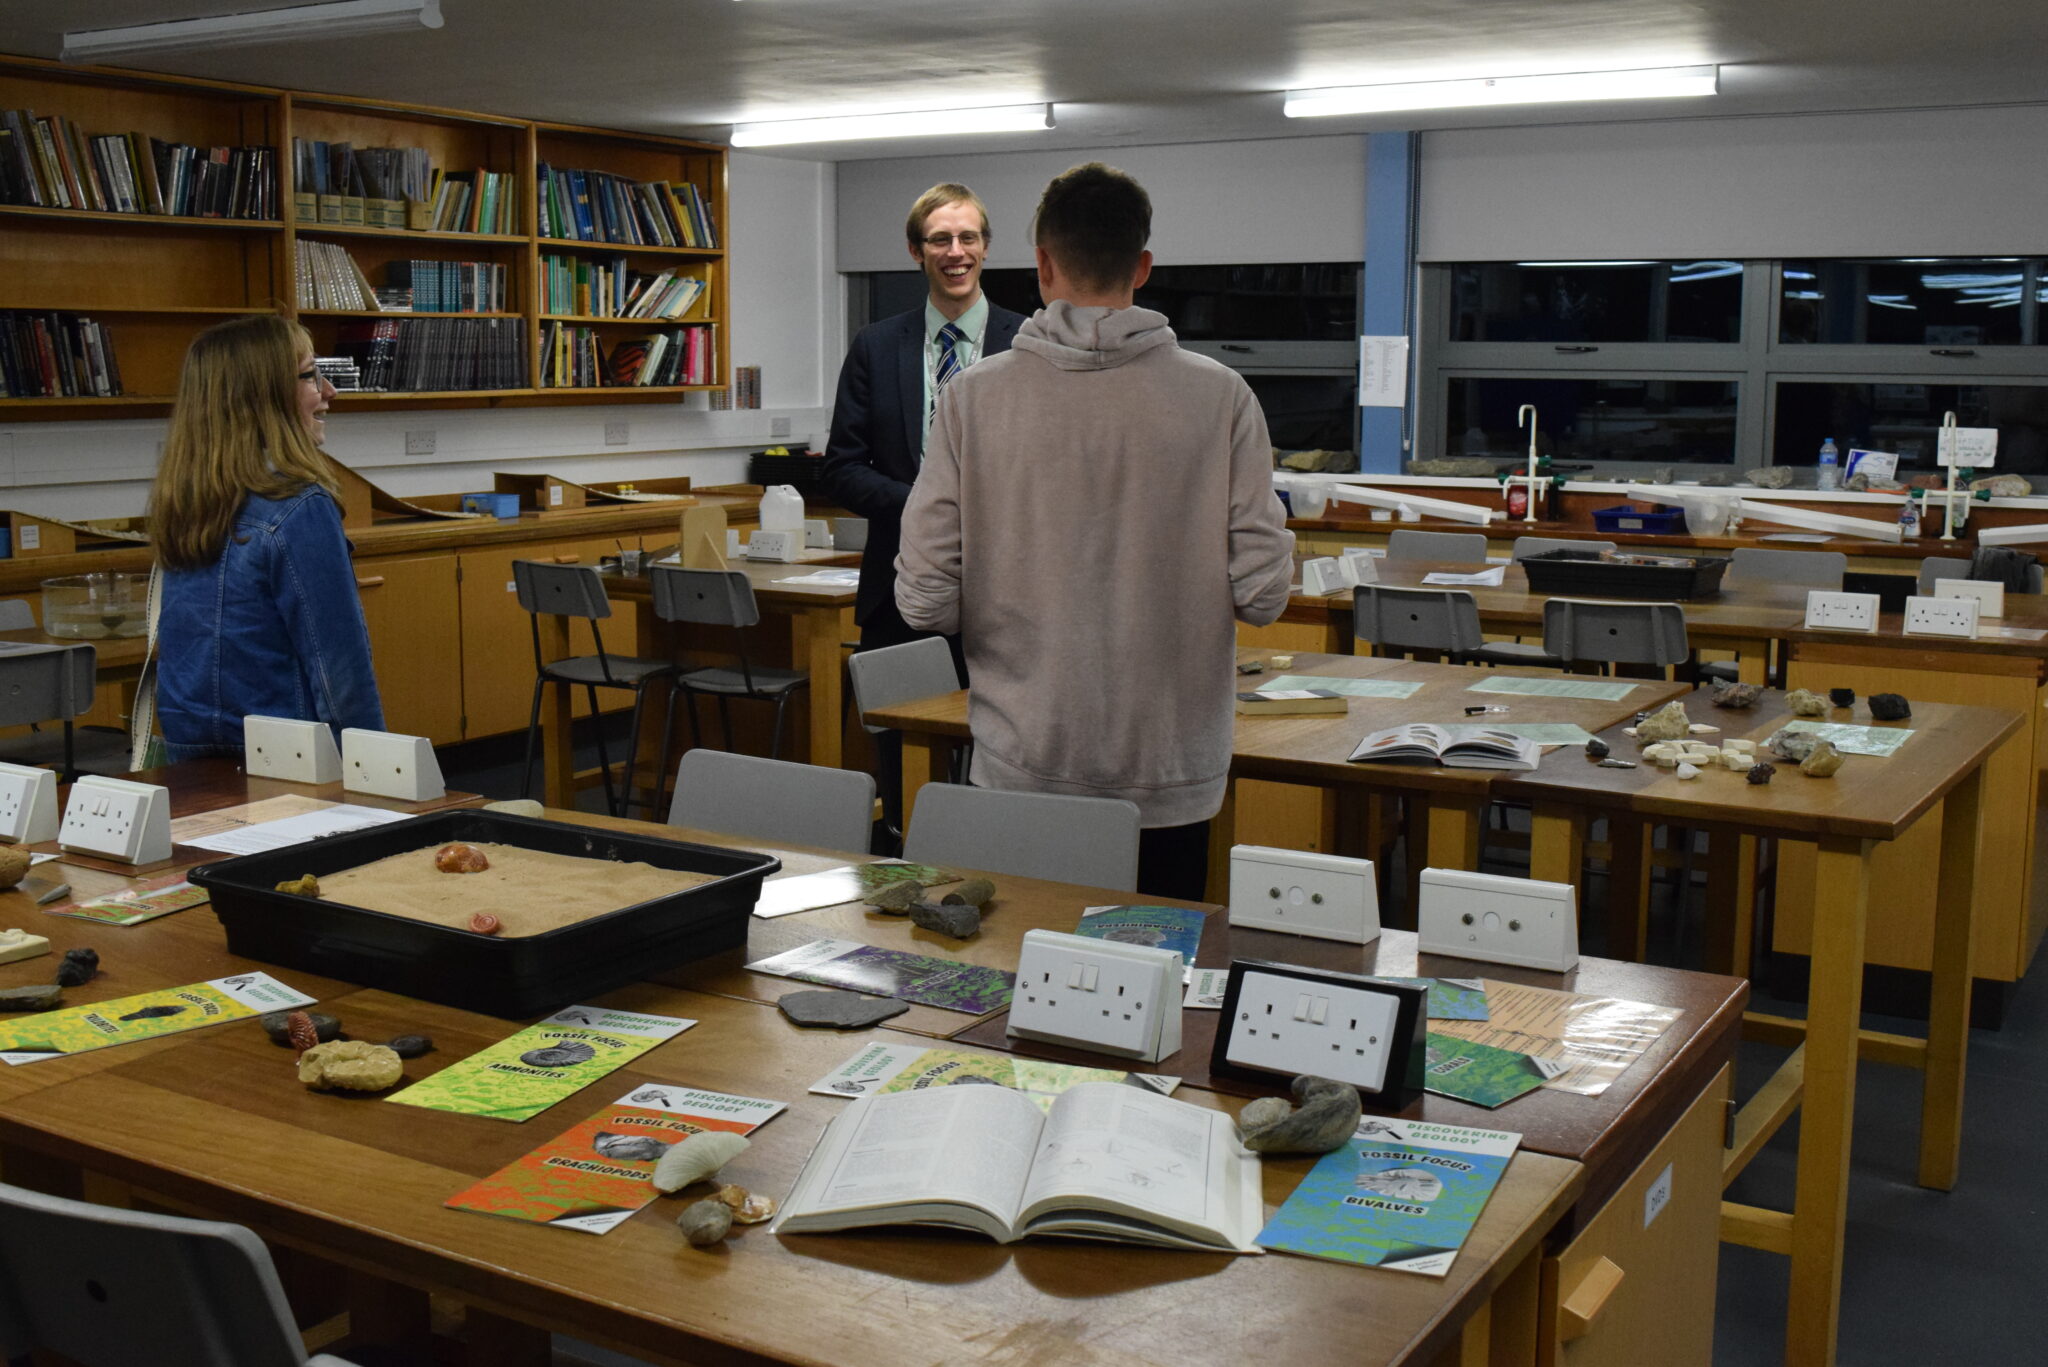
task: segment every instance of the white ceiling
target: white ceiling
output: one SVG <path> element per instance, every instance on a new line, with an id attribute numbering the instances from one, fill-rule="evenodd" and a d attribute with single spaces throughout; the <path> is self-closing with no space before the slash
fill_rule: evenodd
<path id="1" fill-rule="evenodd" d="M 866 142 L 777 149 L 780 154 L 823 160 L 1290 136 L 1378 130 L 2048 102 L 2048 4 L 2032 0 L 1580 0 L 582 0 L 442 0 L 445 28 L 398 35 L 274 44 L 168 55 L 147 64 L 164 72 L 724 140 L 735 120 L 1050 100 L 1058 106 L 1056 132 Z M 1309 86 L 1719 62 L 1723 93 L 1706 99 L 1304 120 L 1283 118 L 1279 91 Z M 55 57 L 61 31 L 267 7 L 258 0 L 0 0 L 0 50 Z"/>

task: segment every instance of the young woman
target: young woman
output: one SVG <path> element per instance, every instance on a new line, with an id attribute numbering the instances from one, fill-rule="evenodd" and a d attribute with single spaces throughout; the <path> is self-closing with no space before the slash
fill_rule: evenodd
<path id="1" fill-rule="evenodd" d="M 149 524 L 163 576 L 157 638 L 157 717 L 171 760 L 242 751 L 243 718 L 249 714 L 322 721 L 334 727 L 384 728 L 368 638 L 328 460 L 319 448 L 331 387 L 314 367 L 311 341 L 303 329 L 271 314 L 232 319 L 201 332 L 186 356 L 163 456 L 149 502 Z"/>

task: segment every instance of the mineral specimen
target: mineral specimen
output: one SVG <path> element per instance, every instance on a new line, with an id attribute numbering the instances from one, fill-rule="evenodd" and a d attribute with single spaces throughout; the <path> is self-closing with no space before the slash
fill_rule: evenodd
<path id="1" fill-rule="evenodd" d="M 1829 707 L 1828 701 L 1819 694 L 1805 689 L 1795 689 L 1786 694 L 1785 702 L 1788 709 L 1794 716 L 1811 717 L 1824 715 Z"/>
<path id="2" fill-rule="evenodd" d="M 1689 734 L 1690 722 L 1682 703 L 1674 700 L 1638 724 L 1636 728 L 1636 737 L 1639 743 L 1676 740 Z"/>
<path id="3" fill-rule="evenodd" d="M 402 1059 L 408 1059 L 420 1057 L 434 1050 L 434 1043 L 430 1037 L 415 1034 L 396 1037 L 387 1042 L 387 1046 Z M 316 1022 L 321 1018 L 315 1016 Z"/>
<path id="4" fill-rule="evenodd" d="M 1711 702 L 1718 707 L 1733 709 L 1744 709 L 1753 706 L 1759 697 L 1761 689 L 1758 685 L 1738 682 L 1715 682 Z"/>
<path id="5" fill-rule="evenodd" d="M 761 1223 L 773 1217 L 778 1205 L 771 1197 L 750 1193 L 746 1188 L 733 1184 L 722 1184 L 715 1190 L 713 1198 L 725 1204 L 732 1210 L 734 1223 L 745 1224 Z"/>
<path id="6" fill-rule="evenodd" d="M 1816 744 L 1805 760 L 1800 763 L 1801 773 L 1811 777 L 1830 777 L 1842 767 L 1843 755 L 1830 743 L 1823 740 Z"/>
<path id="7" fill-rule="evenodd" d="M 710 1247 L 719 1244 L 730 1231 L 733 1221 L 733 1211 L 718 1199 L 705 1199 L 692 1204 L 677 1217 L 676 1224 L 691 1245 L 697 1247 Z"/>
<path id="8" fill-rule="evenodd" d="M 32 934 L 17 928 L 0 930 L 0 963 L 14 962 L 40 956 L 49 952 L 50 946 L 47 937 Z"/>
<path id="9" fill-rule="evenodd" d="M 90 948 L 81 947 L 68 950 L 57 969 L 55 980 L 60 987 L 72 987 L 81 986 L 90 981 L 98 973 L 100 960 L 96 951 Z"/>
<path id="10" fill-rule="evenodd" d="M 1682 762 L 1676 766 L 1675 775 L 1681 780 L 1688 780 L 1695 779 L 1701 774 L 1701 769 L 1690 762 Z"/>
<path id="11" fill-rule="evenodd" d="M 0 987 L 0 1012 L 27 1012 L 48 1010 L 61 1004 L 61 987 L 53 984 L 28 984 L 11 987 Z"/>
<path id="12" fill-rule="evenodd" d="M 270 1012 L 259 1017 L 259 1023 L 273 1043 L 282 1046 L 294 1043 L 290 1035 L 290 1019 L 294 1016 L 304 1016 L 314 1031 L 314 1038 L 300 1047 L 307 1048 L 314 1044 L 328 1042 L 338 1038 L 340 1034 L 341 1022 L 332 1015 L 310 1012 Z"/>
<path id="13" fill-rule="evenodd" d="M 170 1017 L 185 1012 L 188 1008 L 183 1005 L 158 1004 L 144 1007 L 117 1018 L 124 1021 L 144 1020 Z"/>
<path id="14" fill-rule="evenodd" d="M 520 1055 L 520 1061 L 531 1066 L 545 1068 L 562 1068 L 584 1063 L 595 1057 L 596 1050 L 590 1045 L 579 1041 L 527 1051 Z"/>
<path id="15" fill-rule="evenodd" d="M 592 1137 L 592 1148 L 601 1157 L 622 1162 L 659 1160 L 673 1146 L 670 1142 L 651 1135 L 628 1135 L 607 1131 L 599 1131 Z"/>
<path id="16" fill-rule="evenodd" d="M 474 932 L 484 935 L 496 935 L 502 927 L 498 918 L 492 914 L 480 912 L 470 917 L 469 928 Z"/>
<path id="17" fill-rule="evenodd" d="M 1853 689 L 1837 687 L 1829 690 L 1829 699 L 1836 708 L 1848 708 L 1854 705 L 1857 695 Z"/>
<path id="18" fill-rule="evenodd" d="M 1585 745 L 1585 753 L 1592 759 L 1599 759 L 1606 758 L 1610 753 L 1610 747 L 1605 741 L 1596 736 L 1589 739 Z"/>
<path id="19" fill-rule="evenodd" d="M 1282 1098 L 1263 1098 L 1246 1105 L 1238 1120 L 1240 1137 L 1247 1148 L 1264 1153 L 1328 1153 L 1342 1146 L 1356 1129 L 1362 1110 L 1357 1089 L 1351 1084 L 1326 1078 L 1304 1075 L 1295 1079 L 1290 1090 L 1299 1106 L 1291 1106 Z"/>
<path id="20" fill-rule="evenodd" d="M 897 915 L 906 914 L 912 906 L 923 899 L 925 891 L 915 880 L 904 880 L 886 885 L 871 894 L 868 899 L 868 905 L 878 910 Z"/>
<path id="21" fill-rule="evenodd" d="M 1236 666 L 1236 673 L 1243 676 L 1256 676 L 1264 673 L 1266 667 L 1263 660 L 1254 659 L 1240 663 Z"/>
<path id="22" fill-rule="evenodd" d="M 1873 720 L 1884 721 L 1904 720 L 1912 717 L 1910 705 L 1905 696 L 1894 693 L 1872 694 L 1867 701 Z"/>
<path id="23" fill-rule="evenodd" d="M 489 869 L 489 861 L 483 851 L 472 845 L 461 843 L 453 843 L 442 847 L 435 854 L 435 867 L 442 873 L 474 873 Z"/>
<path id="24" fill-rule="evenodd" d="M 994 898 L 996 889 L 992 881 L 985 878 L 973 878 L 961 883 L 941 899 L 944 904 L 965 905 L 979 908 L 984 907 Z"/>
<path id="25" fill-rule="evenodd" d="M 845 990 L 823 989 L 786 993 L 778 1001 L 778 1006 L 792 1022 L 801 1026 L 828 1026 L 841 1029 L 867 1027 L 907 1011 L 908 1003 L 888 998 L 879 998 Z"/>
<path id="26" fill-rule="evenodd" d="M 1768 763 L 1759 762 L 1752 765 L 1746 772 L 1746 779 L 1749 784 L 1760 786 L 1769 784 L 1776 772 L 1775 767 Z"/>
<path id="27" fill-rule="evenodd" d="M 665 1193 L 673 1193 L 693 1183 L 710 1177 L 750 1147 L 746 1137 L 726 1131 L 711 1130 L 695 1133 L 672 1145 L 661 1155 L 650 1180 L 657 1189 Z"/>
<path id="28" fill-rule="evenodd" d="M 970 938 L 980 933 L 981 913 L 976 906 L 964 904 L 937 904 L 921 901 L 914 904 L 909 911 L 910 921 L 918 927 L 958 939 Z"/>
<path id="29" fill-rule="evenodd" d="M 1972 492 L 1985 491 L 1996 497 L 2024 497 L 2032 492 L 2031 484 L 2025 476 L 2010 474 L 2000 474 L 1972 481 L 1969 487 Z"/>
<path id="30" fill-rule="evenodd" d="M 1771 752 L 1795 763 L 1803 761 L 1820 742 L 1818 737 L 1810 732 L 1787 730 L 1777 731 L 1765 744 Z"/>
<path id="31" fill-rule="evenodd" d="M 1712 724 L 1702 723 L 1692 723 L 1689 727 L 1689 732 L 1695 736 L 1719 734 L 1721 728 Z"/>
<path id="32" fill-rule="evenodd" d="M 295 879 L 276 883 L 274 890 L 283 893 L 312 897 L 319 897 L 319 884 L 316 876 L 310 873 Z"/>
<path id="33" fill-rule="evenodd" d="M 31 851 L 21 846 L 0 846 L 0 888 L 14 887 L 27 874 L 32 864 Z"/>
<path id="34" fill-rule="evenodd" d="M 298 1062 L 298 1078 L 307 1088 L 372 1092 L 386 1090 L 403 1078 L 402 1062 L 390 1048 L 361 1041 L 334 1041 L 317 1045 L 300 1056 Z"/>
<path id="35" fill-rule="evenodd" d="M 1772 489 L 1780 489 L 1791 485 L 1794 475 L 1791 467 L 1767 466 L 1749 472 L 1745 477 L 1745 481 L 1759 488 Z"/>

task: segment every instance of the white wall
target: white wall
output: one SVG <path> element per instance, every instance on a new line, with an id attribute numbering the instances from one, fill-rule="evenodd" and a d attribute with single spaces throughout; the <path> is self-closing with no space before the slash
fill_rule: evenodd
<path id="1" fill-rule="evenodd" d="M 2041 147 L 2048 142 L 2048 105 L 1494 129 L 1425 134 L 1421 144 L 1420 253 L 1423 261 L 1637 258 L 2039 254 L 2048 217 L 2048 181 L 2035 173 Z"/>
<path id="2" fill-rule="evenodd" d="M 1358 135 L 1284 139 L 849 162 L 839 165 L 837 270 L 848 272 L 911 269 L 903 237 L 904 216 L 919 194 L 936 182 L 958 181 L 975 190 L 989 208 L 994 239 L 987 264 L 995 268 L 1029 267 L 1033 260 L 1028 237 L 1029 221 L 1047 181 L 1076 164 L 1098 159 L 1125 170 L 1145 185 L 1154 207 L 1152 250 L 1160 265 L 1360 261 L 1363 252 L 1366 139 Z"/>
<path id="3" fill-rule="evenodd" d="M 774 444 L 823 446 L 837 366 L 843 311 L 840 282 L 829 256 L 836 215 L 834 167 L 830 164 L 733 154 L 729 174 L 730 343 L 733 364 L 762 366 L 762 409 L 710 412 L 706 395 L 690 395 L 684 403 L 393 412 L 349 412 L 329 417 L 327 450 L 399 496 L 489 488 L 495 469 L 543 470 L 581 481 L 688 475 L 701 485 L 743 481 L 746 451 Z M 125 516 L 142 513 L 165 425 L 161 419 L 0 424 L 0 507 L 68 518 Z M 437 435 L 434 457 L 405 457 L 406 432 L 426 430 Z M 606 447 L 605 424 L 616 420 L 630 425 L 627 445 Z M 770 418 L 790 418 L 790 436 L 771 437 Z"/>

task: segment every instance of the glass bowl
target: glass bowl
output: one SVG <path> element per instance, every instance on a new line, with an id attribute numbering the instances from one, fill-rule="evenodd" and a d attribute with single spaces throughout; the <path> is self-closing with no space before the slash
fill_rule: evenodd
<path id="1" fill-rule="evenodd" d="M 148 575 L 132 573 L 98 572 L 42 580 L 43 630 L 52 637 L 87 639 L 144 636 L 147 632 Z"/>

